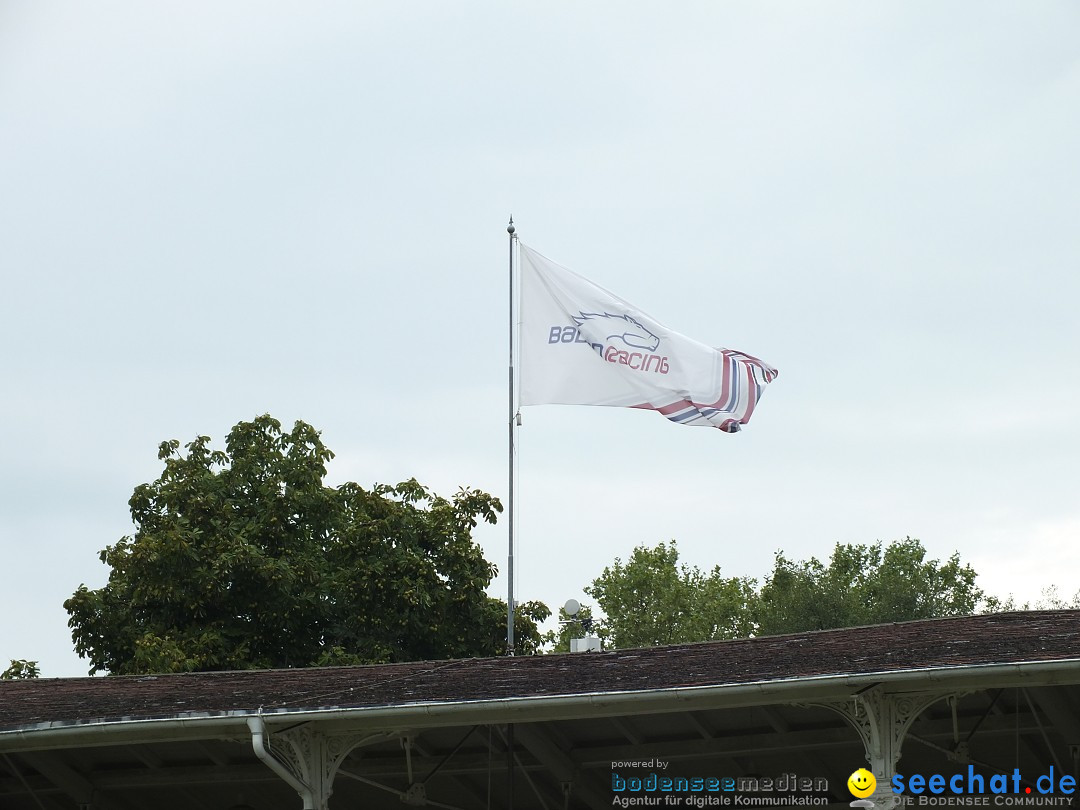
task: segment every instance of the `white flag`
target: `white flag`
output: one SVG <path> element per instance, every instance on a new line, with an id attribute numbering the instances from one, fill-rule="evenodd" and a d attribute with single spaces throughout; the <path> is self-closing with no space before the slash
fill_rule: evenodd
<path id="1" fill-rule="evenodd" d="M 521 404 L 575 404 L 632 407 L 657 410 L 674 423 L 715 427 L 733 433 L 749 420 L 765 386 L 777 377 L 777 370 L 758 359 L 737 351 L 710 347 L 672 331 L 630 303 L 521 244 Z"/>

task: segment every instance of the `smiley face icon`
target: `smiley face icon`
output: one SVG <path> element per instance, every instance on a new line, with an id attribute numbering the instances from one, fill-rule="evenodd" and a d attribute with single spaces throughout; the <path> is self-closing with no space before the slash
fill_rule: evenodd
<path id="1" fill-rule="evenodd" d="M 870 771 L 864 768 L 860 768 L 851 774 L 847 782 L 848 788 L 852 795 L 859 799 L 863 799 L 871 795 L 876 788 L 876 778 Z"/>

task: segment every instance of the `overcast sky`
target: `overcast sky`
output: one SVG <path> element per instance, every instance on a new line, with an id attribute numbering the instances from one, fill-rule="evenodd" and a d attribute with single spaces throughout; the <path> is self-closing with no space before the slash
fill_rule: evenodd
<path id="1" fill-rule="evenodd" d="M 780 548 L 791 558 L 827 557 L 835 543 L 920 538 L 936 559 L 958 552 L 988 592 L 1034 598 L 1050 583 L 1069 596 L 1080 587 L 1080 47 L 1080 6 L 1075 2 L 732 3 L 508 2 L 0 2 L 0 421 L 0 658 L 38 659 L 45 676 L 82 675 L 61 603 L 82 583 L 99 588 L 108 578 L 97 552 L 133 530 L 126 504 L 133 488 L 158 476 L 157 443 L 209 434 L 220 448 L 231 425 L 262 413 L 314 424 L 335 454 L 332 481 L 393 482 L 413 476 L 447 496 L 466 484 L 506 497 L 507 218 L 512 212 L 522 241 L 699 341 L 753 353 L 780 370 L 743 434 L 678 426 L 651 412 L 567 406 L 527 407 L 520 435 L 518 597 L 559 605 L 636 545 L 676 539 L 685 562 L 763 578 Z M 506 567 L 506 531 L 504 524 L 477 534 L 490 559 Z"/>

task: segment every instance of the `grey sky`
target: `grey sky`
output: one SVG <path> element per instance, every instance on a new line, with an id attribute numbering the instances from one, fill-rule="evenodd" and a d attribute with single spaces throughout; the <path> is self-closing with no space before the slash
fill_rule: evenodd
<path id="1" fill-rule="evenodd" d="M 781 371 L 743 434 L 676 426 L 649 412 L 555 406 L 526 409 L 521 433 L 518 597 L 560 604 L 635 545 L 676 538 L 687 562 L 762 577 L 778 548 L 795 557 L 826 556 L 834 543 L 919 537 L 938 559 L 958 550 L 989 591 L 1031 597 L 1053 582 L 1070 595 L 1080 586 L 1080 319 L 1080 157 L 1080 7 L 1075 3 L 380 3 L 0 3 L 0 330 L 4 375 L 0 456 L 0 657 L 40 659 L 44 675 L 81 675 L 61 604 L 80 583 L 99 587 L 108 575 L 96 552 L 131 531 L 126 502 L 134 486 L 157 476 L 156 444 L 206 433 L 220 440 L 231 425 L 264 412 L 313 423 L 336 454 L 331 478 L 368 484 L 413 476 L 447 495 L 466 484 L 505 496 L 506 217 L 513 212 L 523 241 L 698 340 L 757 354 Z M 479 534 L 490 559 L 505 567 L 505 526 Z"/>

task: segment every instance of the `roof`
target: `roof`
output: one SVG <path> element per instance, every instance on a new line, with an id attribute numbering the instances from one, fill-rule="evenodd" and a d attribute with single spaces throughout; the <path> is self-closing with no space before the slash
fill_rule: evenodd
<path id="1" fill-rule="evenodd" d="M 778 636 L 630 650 L 508 658 L 471 659 L 364 666 L 138 676 L 0 681 L 0 733 L 32 727 L 264 712 L 287 713 L 346 708 L 362 708 L 641 692 L 767 683 L 850 675 L 882 675 L 931 669 L 944 671 L 973 667 L 1080 661 L 1080 610 L 1023 612 L 918 621 Z"/>

